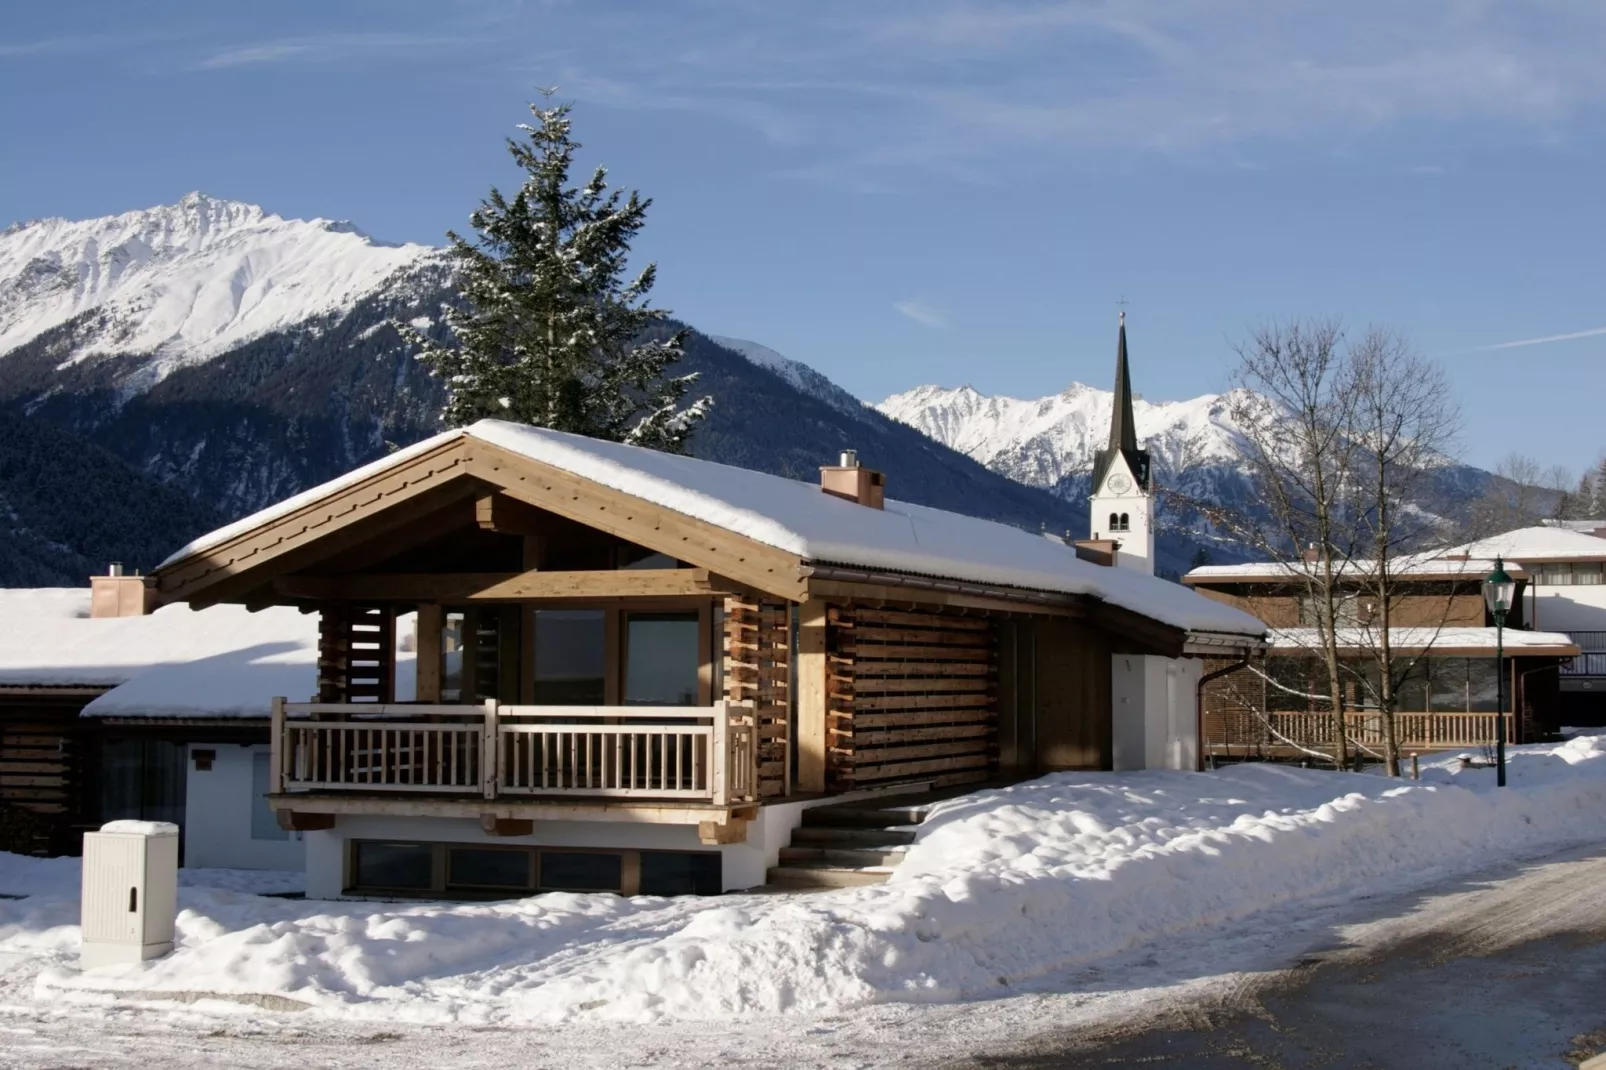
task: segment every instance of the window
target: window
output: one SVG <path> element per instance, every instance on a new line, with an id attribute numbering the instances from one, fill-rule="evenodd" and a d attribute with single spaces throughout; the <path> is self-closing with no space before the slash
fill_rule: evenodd
<path id="1" fill-rule="evenodd" d="M 718 895 L 722 890 L 722 856 L 717 852 L 595 850 L 518 845 L 369 841 L 351 841 L 349 848 L 351 892 L 470 899 L 522 897 L 548 891 L 595 892 L 629 895 Z"/>
<path id="2" fill-rule="evenodd" d="M 605 669 L 606 661 L 606 626 L 604 610 L 534 610 L 533 615 L 534 671 L 534 703 L 540 705 L 606 705 Z"/>
<path id="3" fill-rule="evenodd" d="M 643 852 L 640 861 L 640 885 L 639 894 L 659 896 L 693 895 L 716 895 L 720 893 L 722 881 L 721 856 L 716 853 Z"/>
<path id="4" fill-rule="evenodd" d="M 1334 614 L 1336 626 L 1341 628 L 1357 626 L 1360 622 L 1360 607 L 1358 595 L 1354 592 L 1334 594 Z M 1322 619 L 1323 601 L 1319 595 L 1299 595 L 1299 623 L 1301 627 L 1320 627 Z"/>
<path id="5" fill-rule="evenodd" d="M 631 613 L 626 615 L 626 645 L 624 699 L 626 705 L 690 706 L 698 704 L 701 630 L 697 613 Z"/>
<path id="6" fill-rule="evenodd" d="M 434 887 L 434 853 L 432 845 L 424 843 L 365 842 L 356 842 L 353 868 L 355 885 L 365 888 L 427 891 Z"/>
<path id="7" fill-rule="evenodd" d="M 127 819 L 169 822 L 183 826 L 189 762 L 187 744 L 169 739 L 104 739 L 98 752 L 99 766 L 95 787 L 99 821 Z"/>
<path id="8" fill-rule="evenodd" d="M 1463 712 L 1467 711 L 1467 659 L 1456 657 L 1436 657 L 1431 659 L 1429 697 L 1431 712 Z"/>
<path id="9" fill-rule="evenodd" d="M 1468 678 L 1468 704 L 1465 708 L 1471 712 L 1495 712 L 1497 708 L 1497 692 L 1499 677 L 1499 671 L 1494 658 L 1490 657 L 1467 658 Z"/>
<path id="10" fill-rule="evenodd" d="M 447 883 L 449 887 L 505 889 L 528 889 L 531 885 L 532 852 L 522 849 L 484 848 L 451 848 L 448 853 L 448 867 Z"/>
<path id="11" fill-rule="evenodd" d="M 1394 708 L 1401 712 L 1426 712 L 1428 708 L 1428 658 L 1418 657 L 1397 681 Z"/>
<path id="12" fill-rule="evenodd" d="M 539 851 L 540 887 L 545 890 L 592 891 L 621 891 L 623 883 L 623 860 L 620 854 L 597 852 L 567 852 Z"/>
<path id="13" fill-rule="evenodd" d="M 1119 520 L 1120 530 L 1124 532 L 1130 530 L 1130 523 L 1129 514 L 1125 513 L 1121 513 Z"/>
<path id="14" fill-rule="evenodd" d="M 289 832 L 279 826 L 275 815 L 268 803 L 266 798 L 270 790 L 270 776 L 271 752 L 259 750 L 252 753 L 252 799 L 250 835 L 253 840 L 288 840 Z"/>
<path id="15" fill-rule="evenodd" d="M 1293 657 L 1276 657 L 1267 660 L 1267 674 L 1272 681 L 1266 684 L 1266 705 L 1271 712 L 1307 712 L 1311 707 L 1312 700 L 1305 696 L 1316 693 L 1315 664 L 1313 659 Z"/>
<path id="16" fill-rule="evenodd" d="M 1120 525 L 1120 519 L 1119 514 L 1111 513 L 1109 517 L 1109 530 L 1112 532 L 1117 532 L 1121 530 Z"/>

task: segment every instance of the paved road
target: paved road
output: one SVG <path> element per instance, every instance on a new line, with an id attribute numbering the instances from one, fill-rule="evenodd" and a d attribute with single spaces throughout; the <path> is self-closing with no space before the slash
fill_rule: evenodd
<path id="1" fill-rule="evenodd" d="M 1054 1031 L 1033 1038 L 1016 1051 L 955 1061 L 951 1067 L 1032 1070 L 1065 1067 L 1185 1067 L 1191 1070 L 1388 1068 L 1475 1070 L 1479 1068 L 1565 1068 L 1606 1049 L 1606 851 L 1573 853 L 1492 882 L 1446 889 L 1385 906 L 1378 921 L 1345 927 L 1340 943 L 1312 948 L 1280 971 L 1237 975 L 1225 991 L 1206 1003 L 1107 1030 Z"/>

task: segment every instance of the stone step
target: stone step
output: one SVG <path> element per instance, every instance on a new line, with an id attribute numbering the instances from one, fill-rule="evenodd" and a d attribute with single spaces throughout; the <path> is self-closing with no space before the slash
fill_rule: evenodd
<path id="1" fill-rule="evenodd" d="M 923 822 L 927 812 L 925 807 L 908 807 L 878 808 L 871 806 L 832 805 L 807 808 L 802 814 L 802 824 L 806 827 L 837 827 L 882 828 L 917 825 Z"/>
<path id="2" fill-rule="evenodd" d="M 791 839 L 792 845 L 805 846 L 880 847 L 911 844 L 916 840 L 916 834 L 912 827 L 870 828 L 825 825 L 816 827 L 801 826 L 793 830 Z"/>
<path id="3" fill-rule="evenodd" d="M 782 865 L 799 864 L 818 864 L 847 867 L 883 867 L 896 866 L 903 861 L 904 851 L 902 847 L 879 849 L 803 846 L 790 846 L 779 849 L 779 859 Z"/>
<path id="4" fill-rule="evenodd" d="M 796 890 L 844 888 L 884 883 L 890 875 L 890 871 L 882 871 L 824 865 L 810 865 L 790 864 L 770 868 L 767 872 L 767 883 L 769 887 Z"/>

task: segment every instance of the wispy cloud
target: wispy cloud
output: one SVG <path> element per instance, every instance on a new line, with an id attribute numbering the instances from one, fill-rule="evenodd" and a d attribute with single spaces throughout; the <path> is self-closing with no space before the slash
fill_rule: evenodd
<path id="1" fill-rule="evenodd" d="M 1327 153 L 1358 138 L 1459 124 L 1484 136 L 1555 140 L 1606 111 L 1606 4 L 1553 2 L 1521 10 L 1474 0 L 1355 0 L 1343 5 L 1268 6 L 1259 0 L 923 0 L 919 4 L 816 0 L 805 8 L 752 2 L 637 9 L 627 18 L 587 11 L 587 28 L 610 41 L 607 52 L 588 55 L 566 85 L 577 97 L 626 108 L 676 108 L 750 126 L 797 156 L 786 172 L 867 189 L 896 188 L 898 178 L 937 171 L 976 181 L 999 181 L 1000 160 L 1015 172 L 1030 166 L 1083 167 L 1144 152 L 1212 156 L 1234 165 L 1288 143 Z"/>
<path id="2" fill-rule="evenodd" d="M 923 326 L 934 329 L 947 329 L 950 325 L 950 318 L 948 312 L 921 300 L 913 298 L 894 302 L 892 306 L 898 313 Z"/>
<path id="3" fill-rule="evenodd" d="M 1606 336 L 1606 326 L 1587 330 L 1554 335 L 1513 341 L 1477 347 L 1472 352 L 1494 351 L 1563 342 L 1593 337 Z"/>
<path id="4" fill-rule="evenodd" d="M 472 41 L 468 37 L 430 34 L 387 33 L 335 33 L 323 35 L 281 39 L 228 47 L 215 51 L 194 65 L 200 70 L 217 70 L 298 62 L 332 62 L 397 53 L 410 53 L 461 46 Z"/>

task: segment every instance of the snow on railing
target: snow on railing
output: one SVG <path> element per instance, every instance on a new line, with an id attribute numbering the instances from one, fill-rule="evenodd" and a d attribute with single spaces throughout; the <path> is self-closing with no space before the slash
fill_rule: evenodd
<path id="1" fill-rule="evenodd" d="M 351 791 L 479 794 L 488 799 L 504 796 L 572 796 L 706 800 L 723 806 L 757 799 L 757 726 L 752 709 L 724 702 L 699 707 L 590 707 L 469 705 L 288 703 L 276 698 L 272 718 L 274 792 Z"/>

